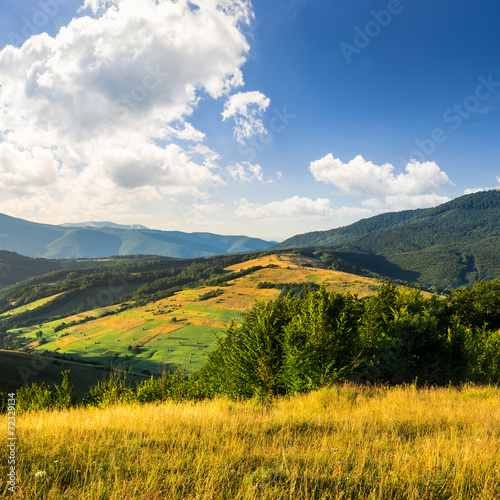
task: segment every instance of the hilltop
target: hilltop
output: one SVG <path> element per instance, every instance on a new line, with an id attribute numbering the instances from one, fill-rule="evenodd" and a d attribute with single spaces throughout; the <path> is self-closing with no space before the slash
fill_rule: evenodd
<path id="1" fill-rule="evenodd" d="M 299 293 L 304 283 L 316 288 L 323 284 L 328 290 L 357 293 L 361 297 L 373 295 L 380 285 L 379 280 L 325 268 L 316 258 L 290 253 L 255 256 L 214 257 L 208 260 L 143 262 L 126 273 L 117 274 L 97 272 L 88 276 L 89 270 L 81 270 L 82 276 L 73 270 L 73 279 L 54 280 L 54 273 L 34 279 L 7 289 L 0 295 L 0 302 L 5 304 L 0 310 L 0 330 L 4 328 L 3 346 L 42 353 L 109 364 L 120 363 L 138 373 L 157 373 L 164 368 L 173 369 L 182 364 L 190 373 L 202 367 L 214 345 L 216 335 L 223 331 L 231 321 L 241 322 L 245 313 L 251 310 L 257 300 L 267 300 L 289 292 Z"/>

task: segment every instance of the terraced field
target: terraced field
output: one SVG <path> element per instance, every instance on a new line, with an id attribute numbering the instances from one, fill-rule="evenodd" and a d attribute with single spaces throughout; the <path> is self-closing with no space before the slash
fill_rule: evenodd
<path id="1" fill-rule="evenodd" d="M 251 309 L 256 300 L 268 300 L 279 295 L 280 290 L 275 288 L 257 288 L 258 284 L 265 281 L 275 284 L 284 283 L 313 283 L 325 286 L 328 290 L 355 293 L 361 297 L 374 294 L 380 284 L 375 280 L 341 272 L 317 268 L 318 261 L 293 255 L 274 255 L 252 260 L 227 268 L 228 273 L 255 266 L 274 266 L 262 269 L 242 277 L 227 282 L 227 287 L 206 287 L 178 292 L 173 296 L 144 306 L 117 312 L 119 305 L 96 309 L 60 320 L 17 330 L 18 334 L 32 341 L 28 346 L 35 351 L 46 350 L 85 359 L 112 362 L 122 362 L 134 372 L 156 374 L 164 368 L 172 369 L 180 365 L 192 372 L 202 367 L 209 353 L 213 349 L 217 335 L 222 335 L 224 330 L 231 321 L 241 322 L 245 313 Z M 200 296 L 216 289 L 222 290 L 221 295 L 201 301 Z M 67 324 L 74 321 L 83 323 L 53 331 L 63 323 Z M 45 343 L 40 345 L 36 335 L 41 330 Z"/>

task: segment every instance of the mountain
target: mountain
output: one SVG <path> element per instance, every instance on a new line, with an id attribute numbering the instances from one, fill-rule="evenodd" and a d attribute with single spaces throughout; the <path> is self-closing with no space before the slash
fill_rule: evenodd
<path id="1" fill-rule="evenodd" d="M 145 226 L 139 224 L 129 225 L 122 225 L 107 221 L 98 222 L 94 221 L 87 221 L 89 222 L 73 223 L 66 223 L 59 225 L 62 227 L 71 227 L 73 228 L 78 227 L 99 228 L 108 227 L 122 229 L 150 229 Z"/>
<path id="2" fill-rule="evenodd" d="M 337 256 L 354 265 L 385 276 L 443 288 L 470 284 L 477 280 L 500 279 L 500 191 L 493 190 L 463 196 L 433 208 L 413 210 L 379 215 L 348 226 L 321 232 L 315 232 L 294 236 L 275 246 L 271 249 L 302 248 L 327 248 L 333 250 Z"/>
<path id="3" fill-rule="evenodd" d="M 60 259 L 91 258 L 102 258 L 114 255 L 131 255 L 142 254 L 181 258 L 192 258 L 222 254 L 264 250 L 275 243 L 244 236 L 227 236 L 208 233 L 186 233 L 178 231 L 168 231 L 152 230 L 139 225 L 124 226 L 108 222 L 89 222 L 73 224 L 56 225 L 40 224 L 0 214 L 0 249 L 35 258 Z"/>

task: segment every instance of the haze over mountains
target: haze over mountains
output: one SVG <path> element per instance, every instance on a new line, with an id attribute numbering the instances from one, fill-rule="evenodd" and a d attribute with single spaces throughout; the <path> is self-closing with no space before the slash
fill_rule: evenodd
<path id="1" fill-rule="evenodd" d="M 61 259 L 84 258 L 101 258 L 116 255 L 134 255 L 145 254 L 181 258 L 194 258 L 229 253 L 246 252 L 265 249 L 275 243 L 244 236 L 227 236 L 208 233 L 186 233 L 178 231 L 168 231 L 152 230 L 140 225 L 125 226 L 108 222 L 92 222 L 58 225 L 40 224 L 0 214 L 0 249 L 18 253 L 22 255 L 34 258 Z"/>

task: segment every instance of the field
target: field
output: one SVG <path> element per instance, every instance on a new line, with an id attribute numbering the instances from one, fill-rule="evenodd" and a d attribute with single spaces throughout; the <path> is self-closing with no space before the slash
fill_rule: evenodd
<path id="1" fill-rule="evenodd" d="M 62 294 L 55 294 L 55 295 L 38 300 L 18 307 L 0 315 L 0 319 L 15 315 L 31 310 L 33 310 L 51 301 L 57 297 Z"/>
<path id="2" fill-rule="evenodd" d="M 255 266 L 276 266 L 259 270 L 237 279 L 228 281 L 228 287 L 207 287 L 179 292 L 169 298 L 114 314 L 120 306 L 109 306 L 50 322 L 13 331 L 31 341 L 27 347 L 36 351 L 57 352 L 78 359 L 96 360 L 107 363 L 119 363 L 137 373 L 157 374 L 165 368 L 170 369 L 182 366 L 189 372 L 194 372 L 202 367 L 214 346 L 216 335 L 220 335 L 231 321 L 241 322 L 245 312 L 250 311 L 256 300 L 267 300 L 279 296 L 280 290 L 273 288 L 257 288 L 258 284 L 265 281 L 272 283 L 312 283 L 325 286 L 328 290 L 355 293 L 361 297 L 374 294 L 380 285 L 376 280 L 341 272 L 317 268 L 320 263 L 312 259 L 295 255 L 271 255 L 226 268 L 227 273 Z M 219 288 L 223 294 L 206 300 L 199 300 L 200 296 Z M 87 317 L 91 318 L 83 323 L 55 331 L 63 322 L 82 321 Z M 57 313 L 70 310 L 82 296 L 72 302 L 59 307 Z M 46 343 L 40 344 L 36 335 L 40 331 Z"/>
<path id="3" fill-rule="evenodd" d="M 395 499 L 485 499 L 500 499 L 500 388 L 465 386 L 460 389 L 418 389 L 413 386 L 397 387 L 360 387 L 344 384 L 293 398 L 237 403 L 221 399 L 198 403 L 177 403 L 137 406 L 116 406 L 101 410 L 79 409 L 62 412 L 40 412 L 21 416 L 17 422 L 18 451 L 16 500 L 73 498 L 93 500 L 234 499 Z M 2 433 L 7 431 L 6 417 L 2 417 Z M 6 465 L 3 461 L 0 470 L 6 478 Z M 8 497 L 4 480 L 1 493 Z"/>

